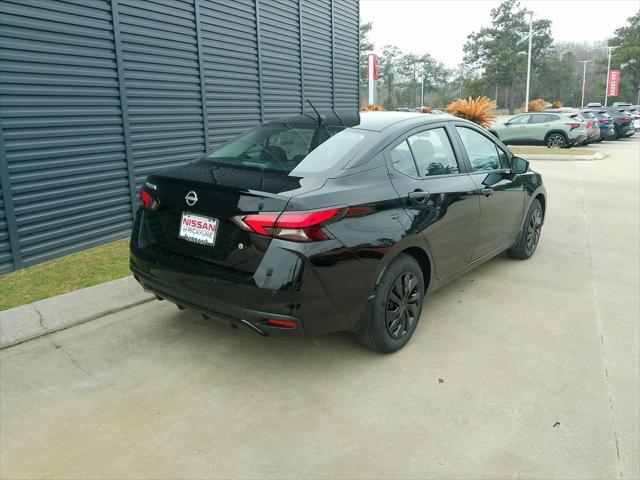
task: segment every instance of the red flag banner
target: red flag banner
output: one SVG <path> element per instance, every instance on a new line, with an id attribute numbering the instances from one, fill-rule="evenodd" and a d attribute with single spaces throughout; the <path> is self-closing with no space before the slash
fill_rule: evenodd
<path id="1" fill-rule="evenodd" d="M 608 89 L 607 96 L 615 97 L 619 95 L 620 70 L 610 70 L 609 74 L 608 85 Z"/>
<path id="2" fill-rule="evenodd" d="M 368 57 L 368 79 L 371 80 L 378 80 L 378 56 L 374 54 L 369 54 Z"/>

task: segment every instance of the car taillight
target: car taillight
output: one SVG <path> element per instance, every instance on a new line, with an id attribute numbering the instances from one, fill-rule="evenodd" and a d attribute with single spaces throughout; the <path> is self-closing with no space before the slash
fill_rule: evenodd
<path id="1" fill-rule="evenodd" d="M 270 319 L 265 322 L 269 325 L 280 327 L 289 328 L 297 328 L 297 323 L 294 321 L 282 320 L 274 319 Z"/>
<path id="2" fill-rule="evenodd" d="M 608 124 L 609 122 L 609 120 L 607 119 L 599 119 L 598 122 L 602 124 Z"/>
<path id="3" fill-rule="evenodd" d="M 566 124 L 569 125 L 571 130 L 576 129 L 580 127 L 580 123 L 570 123 Z"/>
<path id="4" fill-rule="evenodd" d="M 632 119 L 630 117 L 624 116 L 626 117 L 621 117 L 621 121 L 624 122 L 628 122 Z"/>
<path id="5" fill-rule="evenodd" d="M 160 204 L 159 200 L 143 186 L 140 189 L 138 193 L 139 199 L 144 209 L 155 211 L 159 208 Z"/>
<path id="6" fill-rule="evenodd" d="M 320 211 L 271 213 L 263 213 L 238 216 L 231 218 L 237 225 L 247 231 L 261 235 L 300 242 L 312 242 L 331 238 L 322 227 L 328 223 L 337 219 L 344 215 L 346 208 L 334 208 Z"/>
<path id="7" fill-rule="evenodd" d="M 587 128 L 592 128 L 593 125 L 591 121 L 587 120 L 586 119 L 585 124 Z"/>

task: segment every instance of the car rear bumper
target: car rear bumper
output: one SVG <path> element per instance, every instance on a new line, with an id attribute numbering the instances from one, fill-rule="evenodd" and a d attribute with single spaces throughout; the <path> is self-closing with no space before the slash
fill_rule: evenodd
<path id="1" fill-rule="evenodd" d="M 359 261 L 345 250 L 344 245 L 336 239 L 311 244 L 297 243 L 274 239 L 270 244 L 257 271 L 250 273 L 229 272 L 211 263 L 152 247 L 140 248 L 138 240 L 139 224 L 137 221 L 131 239 L 130 268 L 135 278 L 145 290 L 178 305 L 233 324 L 243 326 L 264 335 L 318 334 L 353 329 L 358 322 L 370 295 L 363 281 L 345 281 L 345 278 L 375 278 L 375 267 L 373 263 Z M 296 323 L 295 328 L 268 324 L 269 319 Z"/>
<path id="2" fill-rule="evenodd" d="M 270 310 L 281 311 L 282 304 L 291 299 L 289 295 L 281 293 L 270 298 L 270 302 L 265 303 L 262 309 L 243 307 L 228 302 L 233 302 L 235 295 L 231 296 L 228 301 L 224 301 L 219 297 L 224 297 L 223 292 L 232 289 L 237 296 L 239 287 L 235 285 L 211 285 L 211 279 L 198 279 L 190 274 L 186 274 L 155 266 L 152 270 L 143 271 L 140 267 L 140 260 L 132 256 L 131 263 L 131 269 L 135 278 L 145 290 L 154 294 L 160 299 L 169 301 L 177 305 L 181 308 L 186 308 L 234 325 L 246 327 L 255 332 L 264 335 L 301 334 L 305 332 L 301 320 L 291 315 L 276 313 Z M 277 320 L 296 323 L 295 328 L 267 324 L 268 320 Z M 250 295 L 247 291 L 242 293 Z"/>
<path id="3" fill-rule="evenodd" d="M 569 139 L 569 142 L 570 140 L 572 146 L 578 146 L 588 142 L 588 135 L 589 134 L 585 133 L 583 134 L 579 134 L 574 137 Z"/>

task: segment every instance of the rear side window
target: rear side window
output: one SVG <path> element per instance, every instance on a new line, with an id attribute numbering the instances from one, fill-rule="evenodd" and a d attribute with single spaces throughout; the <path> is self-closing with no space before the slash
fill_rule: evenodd
<path id="1" fill-rule="evenodd" d="M 506 155 L 499 155 L 499 151 L 495 143 L 483 135 L 471 129 L 463 127 L 455 127 L 460 136 L 468 155 L 473 171 L 476 172 L 496 170 L 505 168 L 509 168 Z"/>
<path id="2" fill-rule="evenodd" d="M 548 116 L 544 114 L 540 114 L 536 115 L 532 115 L 529 121 L 529 124 L 535 124 L 546 123 Z"/>
<path id="3" fill-rule="evenodd" d="M 407 141 L 403 141 L 390 152 L 391 160 L 393 168 L 397 171 L 410 176 L 417 176 L 416 166 Z"/>
<path id="4" fill-rule="evenodd" d="M 524 124 L 528 123 L 529 119 L 530 119 L 531 115 L 521 115 L 513 118 L 507 123 L 512 124 Z"/>
<path id="5" fill-rule="evenodd" d="M 418 175 L 423 177 L 437 175 L 442 175 L 459 173 L 458 165 L 448 137 L 444 128 L 437 128 L 425 131 L 412 136 L 407 139 L 418 169 Z"/>
<path id="6" fill-rule="evenodd" d="M 559 116 L 557 115 L 549 114 L 547 115 L 546 116 L 546 122 L 550 122 L 559 120 Z"/>

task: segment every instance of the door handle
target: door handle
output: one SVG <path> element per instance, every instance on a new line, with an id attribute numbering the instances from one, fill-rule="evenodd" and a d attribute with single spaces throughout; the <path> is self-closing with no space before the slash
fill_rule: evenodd
<path id="1" fill-rule="evenodd" d="M 409 191 L 408 196 L 409 200 L 418 203 L 424 203 L 427 198 L 428 198 L 430 194 L 419 189 L 414 190 L 416 191 L 410 192 Z"/>
<path id="2" fill-rule="evenodd" d="M 479 193 L 488 197 L 492 195 L 493 195 L 494 191 L 495 193 L 494 189 L 490 188 L 482 188 Z"/>

